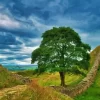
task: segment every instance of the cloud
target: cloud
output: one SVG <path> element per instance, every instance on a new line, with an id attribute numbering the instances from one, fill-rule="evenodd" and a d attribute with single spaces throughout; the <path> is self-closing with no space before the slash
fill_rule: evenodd
<path id="1" fill-rule="evenodd" d="M 0 58 L 4 58 L 2 59 L 8 58 L 6 56 L 2 55 L 0 55 Z"/>
<path id="2" fill-rule="evenodd" d="M 41 36 L 43 32 L 55 26 L 55 27 L 64 26 L 69 26 L 73 28 L 80 36 L 83 42 L 90 44 L 92 47 L 92 49 L 96 47 L 100 42 L 99 37 L 100 27 L 100 1 L 98 0 L 83 0 L 85 1 L 80 0 L 74 1 L 76 0 L 1 0 L 0 3 L 0 63 L 8 63 L 6 62 L 12 63 L 16 63 L 25 64 L 30 63 L 30 59 L 32 51 L 40 45 L 41 41 Z"/>
<path id="3" fill-rule="evenodd" d="M 44 24 L 43 22 L 42 24 L 42 20 L 40 18 L 31 16 L 30 18 L 29 16 L 29 20 L 31 20 L 32 24 L 35 26 L 38 31 L 42 33 L 46 30 L 50 29 L 54 26 Z"/>
<path id="4" fill-rule="evenodd" d="M 0 27 L 7 28 L 13 28 L 11 29 L 15 28 L 19 28 L 20 26 L 20 24 L 16 21 L 13 19 L 12 19 L 6 15 L 2 14 L 0 14 Z"/>
<path id="5" fill-rule="evenodd" d="M 14 34 L 12 35 L 16 35 L 22 37 L 23 37 L 23 36 L 28 38 L 29 36 L 29 38 L 38 37 L 38 33 L 39 35 L 38 31 L 35 26 L 29 23 L 22 21 L 16 20 L 11 17 L 11 18 L 7 16 L 9 15 L 4 15 L 0 14 L 0 22 L 1 20 L 0 27 L 0 31 L 2 32 L 6 32 Z"/>
<path id="6" fill-rule="evenodd" d="M 23 44 L 21 42 L 17 40 L 17 36 L 16 38 L 13 34 L 4 32 L 0 32 L 0 45 L 13 45 L 14 44 L 18 45 L 19 44 Z"/>

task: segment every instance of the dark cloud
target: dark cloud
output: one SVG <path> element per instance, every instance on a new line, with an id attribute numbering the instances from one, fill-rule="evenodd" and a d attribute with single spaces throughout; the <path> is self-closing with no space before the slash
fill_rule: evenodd
<path id="1" fill-rule="evenodd" d="M 23 56 L 16 55 L 16 56 L 6 58 L 6 60 L 15 60 L 13 59 L 23 61 L 25 59 L 29 58 L 29 55 L 25 56 L 21 55 Z"/>
<path id="2" fill-rule="evenodd" d="M 73 28 L 77 32 L 78 32 L 81 37 L 83 41 L 89 43 L 92 47 L 92 49 L 98 45 L 99 45 L 100 41 L 98 37 L 99 36 L 100 28 L 100 1 L 98 0 L 83 0 L 85 1 L 79 0 L 1 0 L 0 3 L 0 63 L 6 63 L 6 61 L 10 63 L 21 63 L 21 61 L 24 63 L 29 63 L 29 59 L 31 56 L 31 52 L 40 44 L 41 40 L 40 38 L 42 33 L 46 30 L 51 28 L 54 26 L 58 27 L 61 26 L 69 26 Z"/>
<path id="3" fill-rule="evenodd" d="M 18 45 L 23 44 L 21 42 L 17 40 L 15 36 L 10 33 L 2 32 L 0 32 L 0 45 Z"/>

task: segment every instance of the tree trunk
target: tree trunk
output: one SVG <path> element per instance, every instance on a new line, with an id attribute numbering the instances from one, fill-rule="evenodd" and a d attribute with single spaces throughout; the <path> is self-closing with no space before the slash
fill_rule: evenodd
<path id="1" fill-rule="evenodd" d="M 61 81 L 61 86 L 65 86 L 65 73 L 63 72 L 59 72 Z"/>

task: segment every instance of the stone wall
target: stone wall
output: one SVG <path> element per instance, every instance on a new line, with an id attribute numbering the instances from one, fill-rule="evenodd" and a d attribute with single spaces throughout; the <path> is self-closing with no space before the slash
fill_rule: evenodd
<path id="1" fill-rule="evenodd" d="M 90 86 L 93 82 L 96 76 L 97 72 L 100 62 L 100 53 L 99 53 L 96 58 L 92 68 L 91 69 L 85 78 L 76 86 L 72 88 L 63 88 L 58 91 L 63 92 L 61 93 L 66 94 L 72 97 L 76 96 L 76 95 L 80 94 L 85 91 L 86 91 L 89 86 L 90 88 Z"/>

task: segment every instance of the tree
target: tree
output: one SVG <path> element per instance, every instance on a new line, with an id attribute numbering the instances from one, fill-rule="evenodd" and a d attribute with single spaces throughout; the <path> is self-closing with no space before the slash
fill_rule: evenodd
<path id="1" fill-rule="evenodd" d="M 65 72 L 70 71 L 78 66 L 79 67 L 85 69 L 87 69 L 89 65 L 89 60 L 90 58 L 89 53 L 90 49 L 91 49 L 89 45 L 82 42 L 78 34 L 74 30 L 69 27 L 60 27 L 58 28 L 54 27 L 54 28 L 43 33 L 42 37 L 43 39 L 40 45 L 40 47 L 32 52 L 32 63 L 38 61 L 39 70 L 45 71 L 49 71 L 53 72 L 55 71 L 59 72 L 61 81 L 61 86 L 65 86 Z"/>

